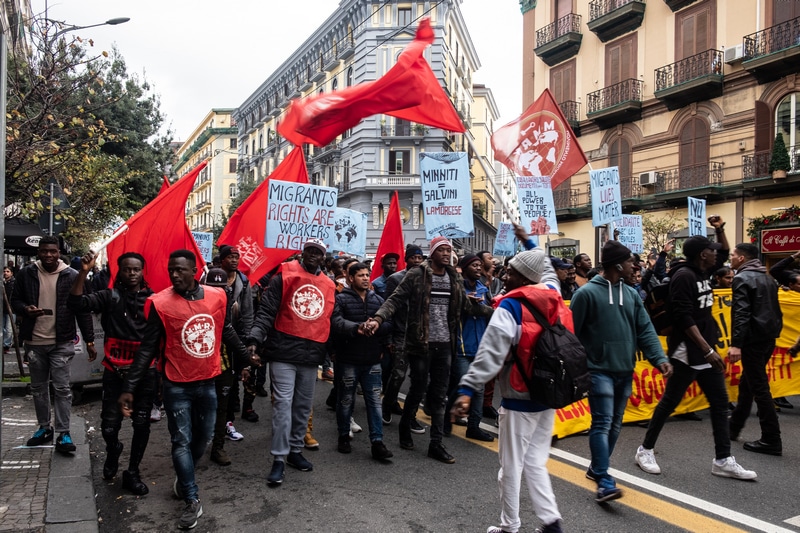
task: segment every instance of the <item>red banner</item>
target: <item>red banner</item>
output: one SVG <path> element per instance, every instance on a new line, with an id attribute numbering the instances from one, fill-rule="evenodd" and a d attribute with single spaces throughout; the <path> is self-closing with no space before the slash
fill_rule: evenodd
<path id="1" fill-rule="evenodd" d="M 800 227 L 792 227 L 794 228 L 770 229 L 761 230 L 761 245 L 762 253 L 779 253 L 783 252 L 792 253 L 800 250 Z"/>

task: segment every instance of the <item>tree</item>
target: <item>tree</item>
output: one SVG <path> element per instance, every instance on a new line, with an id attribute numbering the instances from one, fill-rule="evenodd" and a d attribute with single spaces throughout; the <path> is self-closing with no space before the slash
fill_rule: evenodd
<path id="1" fill-rule="evenodd" d="M 791 168 L 791 161 L 783 137 L 783 133 L 778 133 L 775 138 L 769 164 L 769 172 L 781 171 L 788 172 Z"/>
<path id="2" fill-rule="evenodd" d="M 661 251 L 669 239 L 668 235 L 676 232 L 687 226 L 684 219 L 678 215 L 676 210 L 666 214 L 662 214 L 657 216 L 643 211 L 634 212 L 631 214 L 642 215 L 644 248 L 647 252 L 652 248 L 656 248 L 657 251 Z"/>
<path id="3" fill-rule="evenodd" d="M 32 52 L 30 56 L 9 55 L 6 151 L 7 214 L 35 221 L 46 209 L 47 182 L 53 178 L 67 196 L 70 207 L 56 205 L 58 218 L 64 217 L 68 223 L 66 236 L 77 250 L 84 250 L 112 223 L 128 217 L 157 194 L 163 171 L 169 159 L 167 149 L 171 134 L 157 136 L 162 120 L 157 96 L 151 95 L 149 85 L 127 75 L 124 62 L 117 52 L 93 52 L 93 42 L 70 34 L 57 37 L 58 27 L 48 21 L 36 18 L 32 21 L 30 37 Z"/>

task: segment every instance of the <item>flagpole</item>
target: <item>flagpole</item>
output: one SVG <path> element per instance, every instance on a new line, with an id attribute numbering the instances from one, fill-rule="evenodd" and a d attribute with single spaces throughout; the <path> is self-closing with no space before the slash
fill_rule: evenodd
<path id="1" fill-rule="evenodd" d="M 494 180 L 495 171 L 491 170 L 480 155 L 471 136 L 466 133 L 464 135 L 470 147 L 475 154 L 478 154 L 477 160 L 478 160 L 486 175 L 486 180 L 490 182 L 496 194 L 499 199 L 503 210 L 510 220 L 514 222 L 511 211 L 506 204 L 500 190 Z"/>
<path id="2" fill-rule="evenodd" d="M 100 252 L 104 249 L 112 242 L 123 234 L 128 230 L 128 225 L 124 224 L 118 228 L 111 236 L 104 241 L 98 246 L 97 250 L 94 251 L 97 256 Z"/>

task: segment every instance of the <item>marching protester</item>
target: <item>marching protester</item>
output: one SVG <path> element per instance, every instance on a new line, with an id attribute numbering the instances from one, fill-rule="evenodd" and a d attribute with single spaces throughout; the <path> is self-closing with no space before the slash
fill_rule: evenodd
<path id="1" fill-rule="evenodd" d="M 101 362 L 104 368 L 102 380 L 103 390 L 101 417 L 101 432 L 106 445 L 106 458 L 103 468 L 103 479 L 112 480 L 118 472 L 119 459 L 124 447 L 119 437 L 123 416 L 118 400 L 123 388 L 125 376 L 143 339 L 146 322 L 144 309 L 146 300 L 153 294 L 143 276 L 145 258 L 136 252 L 129 252 L 117 257 L 118 270 L 113 288 L 105 288 L 84 295 L 84 287 L 89 273 L 95 264 L 98 255 L 88 251 L 81 259 L 80 270 L 71 288 L 67 304 L 75 313 L 86 312 L 100 313 L 104 336 L 104 357 Z M 147 370 L 137 386 L 130 416 L 133 430 L 128 468 L 122 474 L 122 487 L 136 495 L 146 495 L 149 491 L 148 486 L 140 478 L 139 465 L 144 456 L 150 436 L 150 412 L 155 398 L 157 385 L 157 369 L 153 363 Z"/>
<path id="2" fill-rule="evenodd" d="M 54 449 L 62 453 L 73 453 L 76 449 L 70 434 L 70 423 L 72 396 L 70 385 L 70 368 L 75 353 L 76 319 L 86 344 L 89 361 L 94 361 L 97 354 L 94 344 L 94 330 L 90 312 L 75 313 L 68 307 L 67 302 L 71 287 L 78 273 L 63 262 L 60 257 L 58 237 L 45 236 L 40 239 L 37 251 L 37 260 L 19 271 L 10 301 L 12 309 L 21 320 L 19 334 L 29 361 L 32 394 L 39 428 L 27 442 L 26 446 L 40 446 L 52 441 L 55 430 L 59 435 Z M 56 427 L 51 426 L 50 395 L 50 382 L 55 390 L 54 410 Z"/>
<path id="3" fill-rule="evenodd" d="M 667 381 L 664 393 L 654 411 L 644 439 L 636 454 L 637 463 L 647 473 L 658 474 L 662 471 L 655 459 L 653 450 L 665 422 L 680 402 L 691 383 L 696 380 L 709 402 L 715 448 L 715 455 L 711 469 L 713 475 L 750 481 L 758 476 L 756 472 L 744 469 L 730 453 L 730 432 L 728 420 L 728 397 L 725 379 L 725 362 L 716 350 L 719 337 L 717 324 L 712 315 L 713 293 L 710 282 L 710 274 L 720 267 L 728 254 L 729 248 L 722 218 L 714 216 L 708 219 L 715 228 L 719 243 L 702 236 L 689 237 L 683 244 L 683 253 L 686 259 L 670 268 L 670 297 L 668 308 L 673 324 L 672 331 L 667 338 L 669 358 L 673 366 L 673 377 Z"/>
<path id="4" fill-rule="evenodd" d="M 634 256 L 629 249 L 617 241 L 609 239 L 603 247 L 601 254 L 602 274 L 594 277 L 575 293 L 570 303 L 576 334 L 586 350 L 591 378 L 589 397 L 591 424 L 589 435 L 591 462 L 585 476 L 597 482 L 596 502 L 602 503 L 620 498 L 623 494 L 608 471 L 610 460 L 621 430 L 623 416 L 631 391 L 637 350 L 641 350 L 650 363 L 661 372 L 665 379 L 672 375 L 672 366 L 665 356 L 657 334 L 638 294 L 626 281 L 632 278 L 634 270 Z"/>
<path id="5" fill-rule="evenodd" d="M 573 264 L 576 270 L 576 283 L 580 288 L 590 280 L 589 273 L 592 269 L 592 262 L 590 257 L 586 253 L 582 253 L 575 256 L 573 260 Z"/>
<path id="6" fill-rule="evenodd" d="M 305 241 L 300 261 L 293 260 L 282 264 L 277 274 L 272 277 L 264 294 L 247 342 L 250 353 L 255 353 L 258 345 L 265 345 L 273 400 L 271 451 L 273 463 L 267 478 L 268 485 L 274 487 L 283 483 L 286 464 L 300 471 L 311 471 L 314 465 L 301 454 L 311 412 L 318 366 L 324 361 L 334 305 L 335 283 L 320 270 L 328 247 L 321 239 L 312 238 Z"/>
<path id="7" fill-rule="evenodd" d="M 771 267 L 769 272 L 778 282 L 782 286 L 789 290 L 796 292 L 800 292 L 800 270 L 792 269 L 800 258 L 800 251 L 795 253 L 783 259 Z M 792 347 L 790 347 L 788 351 L 793 358 L 800 352 L 800 336 Z M 779 406 L 791 408 L 794 407 L 784 398 L 785 404 Z"/>
<path id="8" fill-rule="evenodd" d="M 386 297 L 386 283 L 389 277 L 395 273 L 397 269 L 399 254 L 393 252 L 389 252 L 382 255 L 380 259 L 382 270 L 381 276 L 377 277 L 372 283 L 375 293 L 383 299 Z"/>
<path id="9" fill-rule="evenodd" d="M 501 467 L 498 476 L 501 499 L 500 525 L 487 528 L 487 533 L 515 533 L 520 530 L 519 501 L 522 474 L 524 473 L 535 512 L 545 525 L 540 530 L 546 533 L 561 533 L 561 518 L 546 465 L 548 459 L 555 416 L 554 410 L 532 399 L 527 391 L 519 391 L 511 385 L 510 377 L 514 365 L 510 363 L 512 350 L 531 350 L 543 330 L 531 313 L 523 310 L 522 300 L 535 307 L 553 324 L 559 319 L 567 327 L 571 329 L 572 321 L 570 313 L 557 292 L 540 283 L 548 260 L 542 249 L 523 251 L 510 260 L 507 270 L 506 294 L 502 297 L 486 328 L 474 359 L 459 384 L 458 395 L 451 410 L 453 418 L 466 416 L 484 384 L 499 374 L 498 382 L 502 398 L 499 416 L 499 458 Z"/>
<path id="10" fill-rule="evenodd" d="M 177 475 L 173 488 L 176 496 L 184 500 L 185 505 L 178 524 L 181 529 L 194 529 L 203 511 L 195 478 L 195 468 L 213 437 L 217 406 L 215 379 L 221 372 L 220 350 L 222 341 L 234 348 L 234 354 L 245 364 L 260 364 L 257 356 L 249 357 L 234 328 L 226 319 L 227 298 L 223 289 L 200 285 L 195 278 L 197 271 L 195 253 L 188 250 L 176 250 L 169 255 L 168 270 L 172 286 L 155 294 L 148 299 L 147 320 L 142 341 L 126 376 L 119 402 L 124 416 L 130 416 L 136 400 L 135 394 L 140 381 L 145 378 L 154 359 L 159 356 L 158 366 L 163 375 L 163 398 L 172 444 L 172 460 Z"/>

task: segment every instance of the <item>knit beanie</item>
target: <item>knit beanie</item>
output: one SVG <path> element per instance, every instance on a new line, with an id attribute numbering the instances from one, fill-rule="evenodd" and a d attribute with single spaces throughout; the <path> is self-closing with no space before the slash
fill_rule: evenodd
<path id="1" fill-rule="evenodd" d="M 616 240 L 609 240 L 603 246 L 601 254 L 601 264 L 605 267 L 607 267 L 622 263 L 633 255 L 632 254 L 631 250 Z"/>
<path id="2" fill-rule="evenodd" d="M 405 259 L 407 260 L 411 257 L 417 255 L 424 256 L 420 247 L 413 244 L 409 244 L 406 246 Z"/>
<path id="3" fill-rule="evenodd" d="M 538 248 L 521 252 L 516 255 L 509 261 L 509 265 L 515 270 L 523 276 L 534 283 L 539 283 L 545 268 L 545 261 L 548 259 L 543 249 Z"/>
<path id="4" fill-rule="evenodd" d="M 468 266 L 472 263 L 476 261 L 482 261 L 476 254 L 471 253 L 466 255 L 460 260 L 459 265 L 462 269 L 466 268 Z"/>
<path id="5" fill-rule="evenodd" d="M 220 261 L 224 260 L 227 256 L 234 254 L 239 254 L 237 247 L 226 245 L 222 245 L 219 250 L 219 255 Z"/>
<path id="6" fill-rule="evenodd" d="M 439 247 L 444 245 L 448 246 L 452 248 L 452 244 L 446 237 L 442 236 L 438 236 L 431 240 L 429 254 L 433 254 L 434 251 Z"/>

